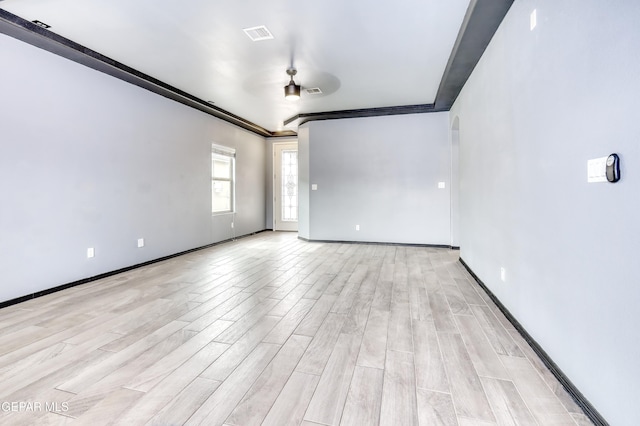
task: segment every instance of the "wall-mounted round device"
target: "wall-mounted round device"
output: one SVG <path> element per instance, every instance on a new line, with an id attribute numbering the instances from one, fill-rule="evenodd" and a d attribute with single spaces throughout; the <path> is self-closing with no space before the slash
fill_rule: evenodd
<path id="1" fill-rule="evenodd" d="M 607 157 L 606 164 L 606 177 L 609 182 L 615 182 L 619 181 L 620 177 L 619 158 L 617 154 L 614 153 Z"/>

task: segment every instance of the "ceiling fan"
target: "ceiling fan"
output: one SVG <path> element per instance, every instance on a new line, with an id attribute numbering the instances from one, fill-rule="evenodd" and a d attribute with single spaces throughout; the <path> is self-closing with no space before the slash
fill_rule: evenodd
<path id="1" fill-rule="evenodd" d="M 285 98 L 290 101 L 295 101 L 300 98 L 300 94 L 301 86 L 296 84 L 295 85 L 294 77 L 297 73 L 297 70 L 292 67 L 287 69 L 286 73 L 290 76 L 290 81 L 288 85 L 284 86 Z"/>
<path id="2" fill-rule="evenodd" d="M 296 67 L 291 65 L 285 70 L 288 78 L 288 82 L 282 78 L 282 68 L 275 66 L 268 66 L 246 76 L 243 81 L 243 89 L 252 95 L 266 99 L 274 100 L 274 96 L 284 100 L 282 90 L 286 99 L 288 94 L 297 95 L 299 99 L 307 101 L 318 100 L 335 93 L 341 86 L 340 80 L 335 76 L 327 72 L 304 68 L 299 74 Z M 292 107 L 297 102 L 287 102 L 285 103 Z"/>

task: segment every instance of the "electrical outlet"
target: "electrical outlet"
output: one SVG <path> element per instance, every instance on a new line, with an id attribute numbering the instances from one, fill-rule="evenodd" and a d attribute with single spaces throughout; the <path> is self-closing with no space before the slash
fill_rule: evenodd
<path id="1" fill-rule="evenodd" d="M 144 239 L 145 238 L 139 238 L 137 241 L 137 247 L 140 248 L 144 247 L 145 244 Z"/>
<path id="2" fill-rule="evenodd" d="M 94 248 L 88 248 L 87 251 L 87 258 L 93 258 L 95 256 L 95 252 Z"/>
<path id="3" fill-rule="evenodd" d="M 506 282 L 506 271 L 504 267 L 501 267 L 500 270 L 500 277 L 502 281 L 502 282 Z"/>
<path id="4" fill-rule="evenodd" d="M 438 188 L 440 189 L 444 189 L 445 187 L 445 182 L 438 182 Z"/>
<path id="5" fill-rule="evenodd" d="M 360 230 L 360 225 L 355 225 L 355 230 L 358 231 Z"/>

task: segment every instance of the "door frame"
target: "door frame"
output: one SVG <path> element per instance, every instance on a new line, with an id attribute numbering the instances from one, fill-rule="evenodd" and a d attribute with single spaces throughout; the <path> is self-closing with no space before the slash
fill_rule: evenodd
<path id="1" fill-rule="evenodd" d="M 281 142 L 274 142 L 272 150 L 273 151 L 272 164 L 272 192 L 273 196 L 272 205 L 272 226 L 274 231 L 280 230 L 285 231 L 297 232 L 298 228 L 298 222 L 297 220 L 295 230 L 288 230 L 278 229 L 277 222 L 278 214 L 281 214 L 278 197 L 279 186 L 278 177 L 281 171 L 277 166 L 281 166 L 280 160 L 278 157 L 278 152 L 289 147 L 295 147 L 296 151 L 298 150 L 298 142 L 296 138 L 295 140 L 289 140 Z"/>

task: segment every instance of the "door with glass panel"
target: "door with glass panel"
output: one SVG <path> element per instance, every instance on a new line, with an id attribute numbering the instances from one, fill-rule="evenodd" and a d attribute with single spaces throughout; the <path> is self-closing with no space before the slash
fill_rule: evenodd
<path id="1" fill-rule="evenodd" d="M 297 143 L 274 143 L 274 230 L 285 231 L 298 231 L 298 158 Z"/>

